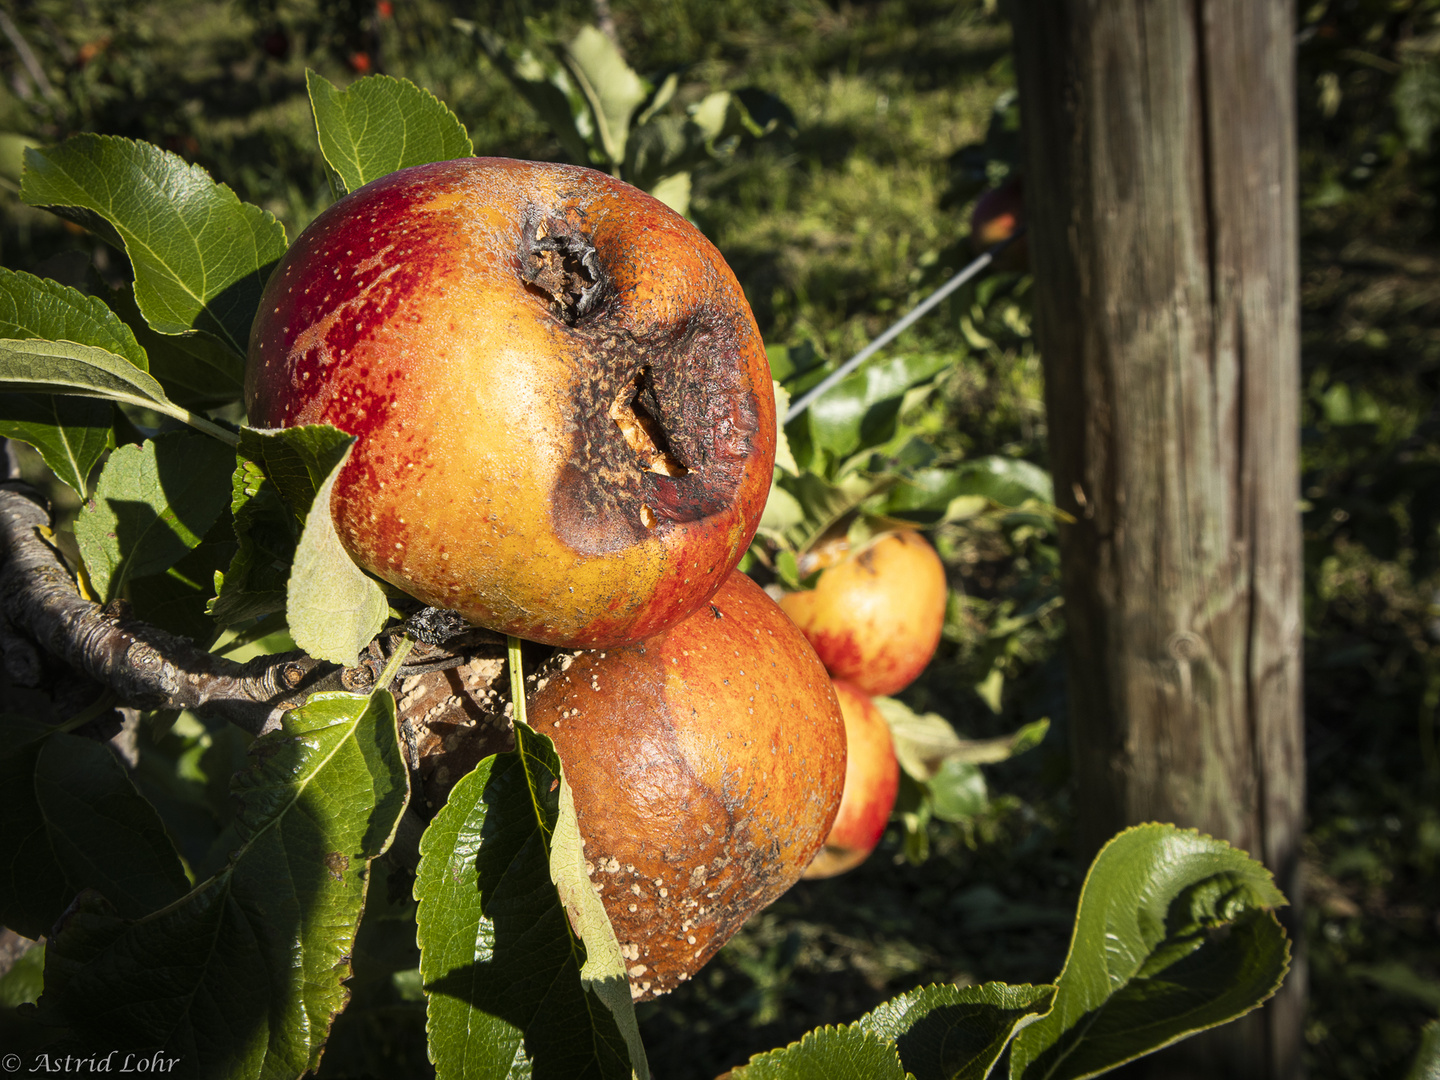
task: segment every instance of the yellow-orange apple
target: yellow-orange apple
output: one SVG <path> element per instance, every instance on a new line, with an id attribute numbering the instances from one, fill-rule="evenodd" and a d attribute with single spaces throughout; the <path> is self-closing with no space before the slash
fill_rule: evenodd
<path id="1" fill-rule="evenodd" d="M 846 772 L 845 726 L 831 680 L 806 640 L 761 588 L 735 571 L 707 605 L 667 631 L 628 647 L 562 654 L 538 675 L 527 706 L 531 726 L 554 741 L 574 797 L 587 868 L 618 935 L 635 997 L 644 1000 L 672 989 L 705 963 L 744 921 L 795 883 L 829 834 L 842 794 Z"/>
<path id="2" fill-rule="evenodd" d="M 850 682 L 867 694 L 892 695 L 911 683 L 928 664 L 938 645 L 946 611 L 947 589 L 943 565 L 931 545 L 914 530 L 897 530 L 879 535 L 838 564 L 822 572 L 814 589 L 787 593 L 779 603 L 807 637 L 831 674 Z"/>
<path id="3" fill-rule="evenodd" d="M 573 647 L 607 646 L 651 636 L 704 605 L 746 550 L 766 501 L 775 450 L 774 401 L 766 355 L 743 292 L 718 252 L 694 227 L 647 194 L 591 169 L 499 159 L 466 159 L 404 169 L 364 186 L 325 211 L 298 237 L 267 283 L 252 333 L 244 387 L 250 422 L 258 428 L 327 423 L 358 437 L 329 506 L 341 541 L 359 565 L 431 605 L 458 611 L 476 624 L 534 640 Z"/>
<path id="4" fill-rule="evenodd" d="M 853 869 L 866 860 L 882 837 L 897 796 L 899 781 L 899 765 L 888 723 L 871 698 L 844 680 L 835 678 L 834 685 L 844 721 L 847 747 L 845 783 L 841 803 L 824 845 L 803 876 L 808 879 L 828 878 Z"/>

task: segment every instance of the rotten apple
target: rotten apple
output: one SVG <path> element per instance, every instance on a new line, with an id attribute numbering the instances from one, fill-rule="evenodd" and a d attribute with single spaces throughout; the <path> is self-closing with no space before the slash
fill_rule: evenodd
<path id="1" fill-rule="evenodd" d="M 837 564 L 822 572 L 814 589 L 785 594 L 779 604 L 808 638 L 830 674 L 849 681 L 868 695 L 896 694 L 920 675 L 936 650 L 944 622 L 948 591 L 943 565 L 932 546 L 914 530 L 898 530 L 881 534 Z"/>
<path id="2" fill-rule="evenodd" d="M 530 724 L 554 741 L 574 797 L 587 868 L 618 936 L 635 998 L 648 1000 L 688 979 L 748 918 L 798 881 L 829 832 L 841 798 L 846 770 L 845 727 L 831 681 L 809 644 L 764 591 L 743 574 L 734 571 L 707 605 L 667 631 L 632 646 L 561 654 L 537 676 L 527 706 Z"/>
<path id="3" fill-rule="evenodd" d="M 897 796 L 900 770 L 889 725 L 870 697 L 841 678 L 833 681 L 844 721 L 847 749 L 845 782 L 840 806 L 821 850 L 802 876 L 808 879 L 828 878 L 853 869 L 866 860 L 882 837 Z"/>
<path id="4" fill-rule="evenodd" d="M 761 338 L 738 283 L 715 248 L 689 223 L 641 191 L 590 169 L 498 159 L 465 159 L 404 169 L 358 189 L 325 211 L 296 240 L 267 283 L 252 333 L 244 387 L 250 423 L 262 427 L 327 423 L 358 437 L 329 506 L 341 541 L 359 565 L 422 600 L 498 631 L 566 647 L 605 647 L 654 635 L 702 606 L 736 564 L 756 529 L 770 485 L 775 441 L 774 398 Z"/>

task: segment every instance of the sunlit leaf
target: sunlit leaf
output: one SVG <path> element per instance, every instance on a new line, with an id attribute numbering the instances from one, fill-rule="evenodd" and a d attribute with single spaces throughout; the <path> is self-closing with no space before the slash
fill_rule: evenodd
<path id="1" fill-rule="evenodd" d="M 1422 1033 L 1421 1046 L 1405 1080 L 1440 1080 L 1440 1019 L 1427 1024 Z"/>
<path id="2" fill-rule="evenodd" d="M 93 498 L 85 505 L 75 525 L 75 536 L 95 593 L 106 601 L 123 595 L 129 578 L 165 572 L 199 544 L 228 504 L 233 452 L 224 444 L 201 435 L 179 432 L 119 448 L 108 460 L 98 480 Z"/>
<path id="3" fill-rule="evenodd" d="M 732 1080 L 906 1080 L 907 1073 L 893 1041 L 865 1029 L 859 1023 L 840 1027 L 828 1026 L 811 1031 L 787 1047 L 752 1057 L 747 1064 L 732 1070 Z"/>
<path id="4" fill-rule="evenodd" d="M 37 450 L 48 467 L 83 500 L 88 493 L 88 477 L 105 452 L 114 445 L 112 404 L 98 399 L 58 395 L 0 394 L 0 437 L 24 442 Z"/>
<path id="5" fill-rule="evenodd" d="M 613 41 L 594 26 L 584 26 L 562 49 L 560 55 L 574 81 L 589 102 L 599 142 L 609 162 L 615 164 L 624 161 L 632 114 L 649 96 L 649 89 L 625 61 Z"/>
<path id="6" fill-rule="evenodd" d="M 429 92 L 406 80 L 382 75 L 361 78 L 342 91 L 313 71 L 306 71 L 307 87 L 322 154 L 338 184 L 337 197 L 390 173 L 412 166 L 467 157 L 474 153 L 468 133 L 452 111 Z"/>
<path id="7" fill-rule="evenodd" d="M 1071 945 L 1051 1012 L 1019 1034 L 1011 1050 L 1010 1080 L 1074 1080 L 1094 1076 L 1196 1032 L 1231 1020 L 1258 1006 L 1275 992 L 1288 969 L 1289 945 L 1272 909 L 1287 902 L 1263 866 L 1221 841 L 1170 825 L 1152 824 L 1130 828 L 1110 841 L 1093 862 L 1084 884 Z"/>
<path id="8" fill-rule="evenodd" d="M 292 565 L 303 525 L 319 490 L 354 441 L 345 433 L 326 425 L 311 425 L 270 431 L 242 428 L 231 485 L 231 505 L 238 551 L 219 580 L 211 613 L 224 624 L 232 625 L 285 609 Z"/>
<path id="9" fill-rule="evenodd" d="M 813 444 L 835 461 L 849 457 L 864 447 L 884 442 L 893 434 L 896 417 L 905 391 L 934 377 L 953 363 L 954 357 L 926 354 L 914 356 L 899 356 L 866 364 L 857 372 L 846 377 L 810 404 L 806 413 L 792 423 L 806 423 Z"/>
<path id="10" fill-rule="evenodd" d="M 389 604 L 381 587 L 355 564 L 341 543 L 329 508 L 333 487 L 350 453 L 350 445 L 316 492 L 313 507 L 309 508 L 298 542 L 287 585 L 286 620 L 297 646 L 313 657 L 348 666 L 354 664 L 361 650 L 380 632 L 388 616 Z"/>
<path id="11" fill-rule="evenodd" d="M 135 272 L 135 298 L 148 324 L 158 332 L 173 335 L 200 333 L 211 336 L 240 358 L 246 355 L 249 331 L 266 277 L 287 246 L 283 227 L 271 214 L 241 201 L 227 186 L 216 184 L 202 168 L 149 144 L 111 136 L 79 134 L 54 147 L 26 150 L 21 196 L 29 204 L 42 207 L 90 228 L 124 250 Z"/>
<path id="12" fill-rule="evenodd" d="M 1054 987 L 989 983 L 980 986 L 930 985 L 895 997 L 860 1019 L 856 1026 L 895 1042 L 905 1070 L 919 1080 L 985 1080 L 1014 1033 L 1047 1011 Z"/>
<path id="13" fill-rule="evenodd" d="M 574 852 L 558 860 L 553 845 L 578 846 L 578 831 L 568 835 L 564 823 L 561 765 L 549 740 L 517 725 L 515 750 L 489 758 L 457 784 L 423 836 L 415 890 L 432 1059 L 439 1078 L 558 1076 L 631 1077 L 632 1064 L 623 1030 L 634 1025 L 624 970 L 614 971 L 620 948 L 597 939 L 595 923 L 605 913 L 581 910 L 576 886 L 594 895 Z M 590 971 L 585 959 L 592 953 L 576 937 L 589 923 L 591 942 L 601 945 L 601 971 Z M 571 916 L 554 883 L 555 870 L 569 880 Z M 643 1055 L 633 1061 L 636 1075 L 647 1076 Z"/>

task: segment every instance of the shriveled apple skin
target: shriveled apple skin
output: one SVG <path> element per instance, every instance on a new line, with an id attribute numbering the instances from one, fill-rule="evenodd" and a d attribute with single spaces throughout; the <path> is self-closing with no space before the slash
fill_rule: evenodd
<path id="1" fill-rule="evenodd" d="M 834 822 L 822 848 L 803 875 L 807 879 L 828 878 L 854 869 L 867 859 L 882 837 L 897 796 L 900 769 L 888 723 L 870 697 L 845 680 L 835 678 L 834 685 L 844 721 L 847 745 L 846 775 L 842 799 Z"/>
<path id="2" fill-rule="evenodd" d="M 740 287 L 717 251 L 697 230 L 656 200 L 593 169 L 495 159 L 466 159 L 406 169 L 367 185 L 329 208 L 296 240 L 269 280 L 252 333 L 245 388 L 250 423 L 260 428 L 325 422 L 359 437 L 330 502 L 341 541 L 360 565 L 432 605 L 459 611 L 474 623 L 534 640 L 577 648 L 635 641 L 665 628 L 703 604 L 738 560 L 753 535 L 768 492 L 775 442 L 774 399 L 763 345 Z"/>
<path id="3" fill-rule="evenodd" d="M 744 575 L 734 571 L 706 607 L 664 633 L 629 647 L 575 654 L 545 676 L 527 705 L 532 726 L 555 741 L 574 799 L 588 870 L 619 937 L 635 998 L 644 999 L 669 991 L 702 966 L 747 919 L 795 883 L 828 834 L 842 794 L 846 757 L 844 724 L 830 679 L 804 638 L 765 593 Z"/>
<path id="4" fill-rule="evenodd" d="M 901 530 L 883 534 L 837 565 L 823 571 L 814 589 L 785 594 L 779 604 L 802 630 L 831 674 L 849 681 L 868 695 L 888 695 L 898 692 L 919 676 L 936 650 L 944 624 L 947 590 L 943 564 L 929 543 L 915 531 Z"/>

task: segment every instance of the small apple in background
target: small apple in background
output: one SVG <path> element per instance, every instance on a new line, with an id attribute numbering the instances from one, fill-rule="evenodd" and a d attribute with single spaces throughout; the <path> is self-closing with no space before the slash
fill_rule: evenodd
<path id="1" fill-rule="evenodd" d="M 977 254 L 983 252 L 1015 235 L 1025 224 L 1023 181 L 1019 174 L 1013 174 L 998 186 L 982 193 L 975 203 L 971 216 L 971 246 Z M 1022 235 L 997 256 L 995 267 L 1007 271 L 1024 271 L 1028 266 L 1028 251 L 1027 238 Z"/>
<path id="2" fill-rule="evenodd" d="M 914 681 L 928 664 L 938 645 L 946 611 L 947 587 L 943 565 L 931 545 L 914 530 L 886 531 L 821 573 L 814 589 L 785 594 L 779 604 L 803 632 L 830 673 L 870 695 L 892 695 Z"/>
<path id="3" fill-rule="evenodd" d="M 667 631 L 628 647 L 561 654 L 537 675 L 526 706 L 531 727 L 554 740 L 572 790 L 587 866 L 626 957 L 633 997 L 644 1000 L 671 990 L 706 962 L 747 919 L 796 883 L 832 828 L 846 779 L 846 728 L 831 680 L 806 640 L 758 585 L 734 571 L 707 605 Z"/>
<path id="4" fill-rule="evenodd" d="M 897 796 L 900 770 L 888 722 L 869 697 L 841 678 L 833 681 L 844 720 L 847 748 L 844 790 L 835 820 L 821 850 L 802 876 L 807 879 L 827 878 L 849 871 L 866 860 L 883 835 Z"/>
<path id="5" fill-rule="evenodd" d="M 267 283 L 252 334 L 244 388 L 249 420 L 257 428 L 328 423 L 359 438 L 333 490 L 331 510 L 341 542 L 359 565 L 427 603 L 503 633 L 566 647 L 603 647 L 635 641 L 664 630 L 704 604 L 742 556 L 760 520 L 772 476 L 776 428 L 770 371 L 757 327 L 735 276 L 703 234 L 656 199 L 600 172 L 571 166 L 472 158 L 403 169 L 359 189 L 325 211 L 297 238 Z"/>

